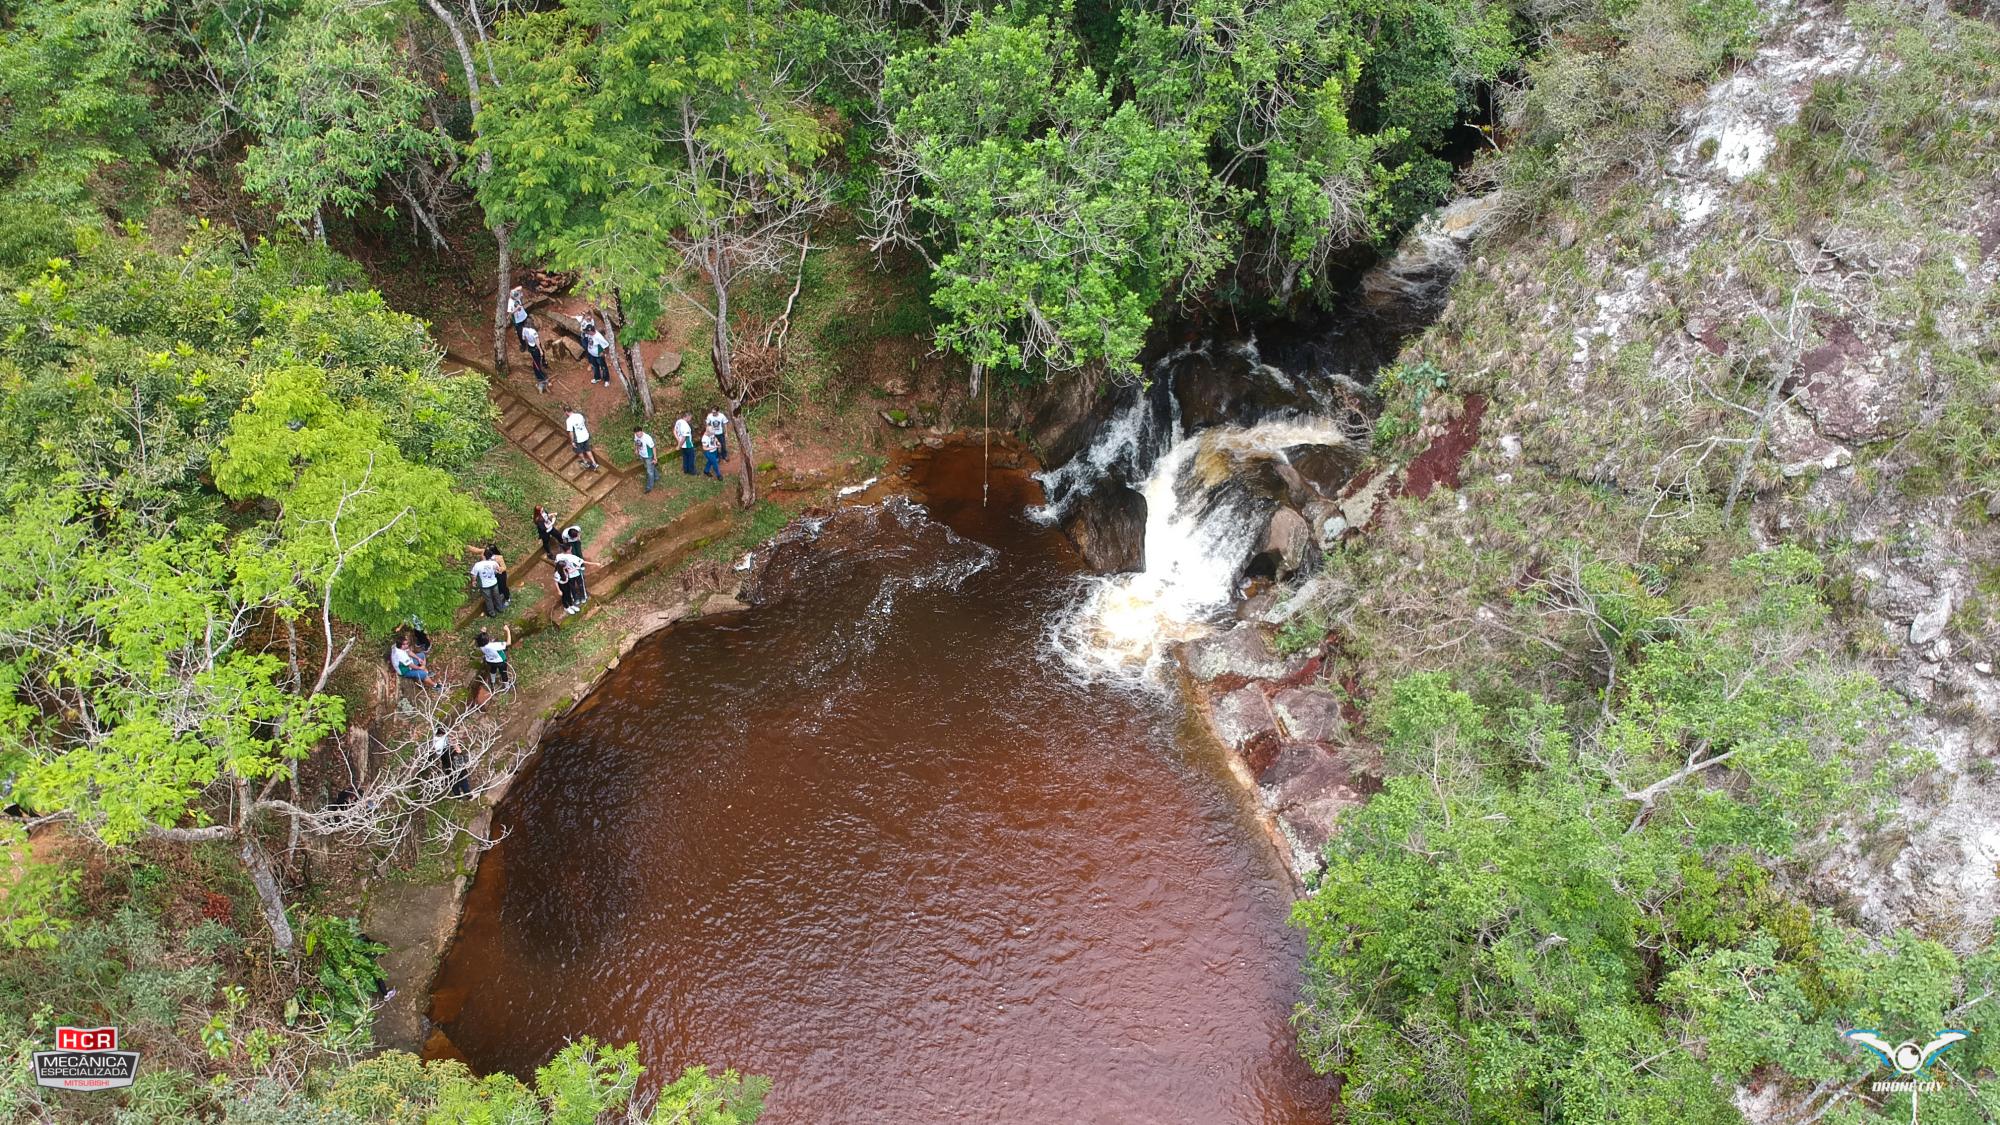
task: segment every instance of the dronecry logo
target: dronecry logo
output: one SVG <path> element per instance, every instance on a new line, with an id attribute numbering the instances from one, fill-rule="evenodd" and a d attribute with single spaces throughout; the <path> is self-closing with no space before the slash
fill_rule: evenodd
<path id="1" fill-rule="evenodd" d="M 32 1060 L 38 1086 L 75 1090 L 98 1090 L 132 1086 L 135 1077 L 139 1057 L 137 1052 L 117 1050 L 117 1029 L 112 1027 L 90 1028 L 58 1027 L 55 1051 L 33 1053 Z"/>
<path id="2" fill-rule="evenodd" d="M 1938 1092 L 1945 1085 L 1937 1079 L 1917 1079 L 1942 1052 L 1970 1036 L 1967 1031 L 1952 1029 L 1938 1031 L 1926 1044 L 1910 1039 L 1893 1045 L 1874 1030 L 1858 1029 L 1842 1033 L 1842 1038 L 1864 1045 L 1897 1074 L 1897 1079 L 1877 1081 L 1871 1085 L 1874 1092 Z"/>

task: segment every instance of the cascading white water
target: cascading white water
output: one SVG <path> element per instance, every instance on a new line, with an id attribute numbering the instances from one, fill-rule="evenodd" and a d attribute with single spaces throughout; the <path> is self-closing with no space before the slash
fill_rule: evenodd
<path id="1" fill-rule="evenodd" d="M 1052 623 L 1049 640 L 1054 651 L 1077 673 L 1091 679 L 1110 677 L 1160 685 L 1163 663 L 1173 645 L 1205 635 L 1231 603 L 1239 576 L 1256 548 L 1275 503 L 1243 490 L 1222 487 L 1256 461 L 1286 461 L 1286 451 L 1304 446 L 1347 447 L 1349 438 L 1334 420 L 1316 417 L 1280 417 L 1245 427 L 1215 427 L 1173 442 L 1156 460 L 1141 489 L 1147 505 L 1143 571 L 1087 579 L 1081 597 Z"/>

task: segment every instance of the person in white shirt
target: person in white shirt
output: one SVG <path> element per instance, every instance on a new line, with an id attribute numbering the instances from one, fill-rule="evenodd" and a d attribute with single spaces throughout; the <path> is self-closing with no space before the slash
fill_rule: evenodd
<path id="1" fill-rule="evenodd" d="M 606 354 L 611 346 L 609 341 L 593 324 L 586 322 L 583 334 L 583 341 L 586 358 L 592 371 L 592 383 L 609 386 L 611 381 Z"/>
<path id="2" fill-rule="evenodd" d="M 528 312 L 526 307 L 523 288 L 515 285 L 510 291 L 507 300 L 508 314 L 517 337 L 521 337 L 524 329 L 528 326 Z M 521 341 L 524 350 L 528 345 L 524 336 Z"/>
<path id="3" fill-rule="evenodd" d="M 565 549 L 555 557 L 554 563 L 559 591 L 563 600 L 565 614 L 577 614 L 588 600 L 584 576 L 587 560 Z"/>
<path id="4" fill-rule="evenodd" d="M 721 460 L 727 460 L 728 454 L 726 431 L 729 419 L 719 408 L 712 407 L 705 419 L 706 432 L 714 436 L 717 444 L 718 455 Z"/>
<path id="5" fill-rule="evenodd" d="M 718 464 L 719 441 L 714 433 L 704 430 L 700 440 L 703 459 L 702 476 L 713 477 L 718 480 L 723 479 Z"/>
<path id="6" fill-rule="evenodd" d="M 391 662 L 397 676 L 402 679 L 412 680 L 427 686 L 431 686 L 431 677 L 424 658 L 412 651 L 408 635 L 399 635 L 390 653 Z"/>
<path id="7" fill-rule="evenodd" d="M 684 475 L 695 475 L 695 457 L 696 447 L 693 428 L 688 415 L 683 413 L 675 422 L 673 429 L 676 445 L 680 452 Z"/>
<path id="8" fill-rule="evenodd" d="M 451 730 L 445 726 L 435 726 L 431 743 L 436 768 L 450 780 L 449 796 L 456 798 L 462 798 L 470 796 L 467 774 L 467 767 L 461 755 L 454 751 L 451 744 Z"/>
<path id="9" fill-rule="evenodd" d="M 522 326 L 520 334 L 523 344 L 530 356 L 537 389 L 542 393 L 548 393 L 549 372 L 539 345 L 539 331 L 530 324 Z"/>
<path id="10" fill-rule="evenodd" d="M 590 435 L 586 420 L 583 415 L 572 407 L 565 406 L 566 416 L 564 425 L 571 438 L 573 446 L 581 464 L 590 471 L 597 471 L 600 467 L 595 458 L 592 450 Z"/>
<path id="11" fill-rule="evenodd" d="M 505 609 L 505 601 L 500 592 L 500 570 L 493 557 L 484 557 L 471 565 L 470 573 L 484 602 L 485 616 L 496 617 Z"/>
<path id="12" fill-rule="evenodd" d="M 656 459 L 656 441 L 650 434 L 642 428 L 635 430 L 633 435 L 634 451 L 644 467 L 646 479 L 643 491 L 649 494 L 658 483 L 659 476 Z"/>
<path id="13" fill-rule="evenodd" d="M 482 630 L 477 634 L 476 643 L 483 665 L 483 671 L 492 690 L 496 691 L 503 690 L 512 684 L 512 671 L 506 653 L 511 643 L 511 627 L 507 625 L 504 629 L 504 640 L 494 640 L 488 631 Z"/>

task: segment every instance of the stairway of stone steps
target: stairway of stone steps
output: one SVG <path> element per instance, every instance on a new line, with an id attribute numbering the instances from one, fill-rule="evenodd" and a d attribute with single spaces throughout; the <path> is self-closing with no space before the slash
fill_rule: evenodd
<path id="1" fill-rule="evenodd" d="M 487 379 L 488 395 L 500 413 L 495 427 L 503 437 L 555 476 L 561 479 L 583 496 L 583 508 L 599 502 L 619 485 L 629 474 L 612 465 L 600 447 L 597 459 L 602 468 L 594 472 L 582 468 L 572 450 L 568 434 L 554 415 L 504 382 L 489 375 Z M 485 373 L 478 368 L 454 362 L 451 367 Z M 602 446 L 602 436 L 594 435 L 596 445 Z"/>

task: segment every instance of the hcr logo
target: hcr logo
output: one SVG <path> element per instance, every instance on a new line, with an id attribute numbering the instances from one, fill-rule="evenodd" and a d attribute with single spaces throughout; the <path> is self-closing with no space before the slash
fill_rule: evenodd
<path id="1" fill-rule="evenodd" d="M 113 1027 L 88 1029 L 82 1028 L 58 1027 L 56 1037 L 56 1051 L 81 1051 L 86 1052 L 115 1050 L 117 1046 L 117 1030 Z"/>

